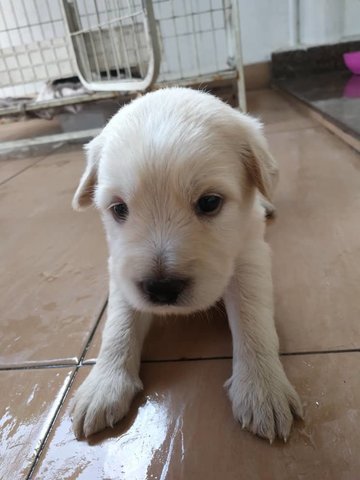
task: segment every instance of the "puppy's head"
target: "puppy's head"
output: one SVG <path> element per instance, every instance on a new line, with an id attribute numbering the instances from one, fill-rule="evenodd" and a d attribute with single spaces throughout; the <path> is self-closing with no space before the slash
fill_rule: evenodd
<path id="1" fill-rule="evenodd" d="M 255 120 L 232 109 L 211 95 L 187 89 L 173 88 L 150 93 L 121 109 L 98 136 L 87 145 L 87 166 L 73 200 L 73 208 L 80 209 L 94 203 L 102 214 L 110 251 L 109 267 L 112 284 L 134 308 L 157 313 L 185 313 L 206 308 L 215 303 L 221 296 L 233 273 L 236 259 L 244 243 L 253 208 L 256 188 L 266 197 L 270 196 L 273 180 L 276 176 L 276 166 L 269 153 L 259 125 Z"/>

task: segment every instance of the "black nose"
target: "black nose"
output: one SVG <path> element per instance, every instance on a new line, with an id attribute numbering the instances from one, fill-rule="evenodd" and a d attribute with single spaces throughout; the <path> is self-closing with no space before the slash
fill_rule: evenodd
<path id="1" fill-rule="evenodd" d="M 177 278 L 173 278 L 169 278 L 159 279 L 149 279 L 144 281 L 139 284 L 141 288 L 151 302 L 155 304 L 169 304 L 167 305 L 175 304 L 178 298 L 181 293 L 189 283 L 189 279 Z"/>

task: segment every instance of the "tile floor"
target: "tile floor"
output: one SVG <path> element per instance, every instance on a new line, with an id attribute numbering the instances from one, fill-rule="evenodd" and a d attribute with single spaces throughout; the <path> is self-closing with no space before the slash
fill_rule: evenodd
<path id="1" fill-rule="evenodd" d="M 275 81 L 279 87 L 307 104 L 317 111 L 344 131 L 349 133 L 360 141 L 360 75 L 353 75 L 347 71 L 335 71 L 332 73 L 320 73 Z"/>
<path id="2" fill-rule="evenodd" d="M 14 124 L 13 122 L 0 124 L 0 141 L 13 141 L 25 138 L 30 138 L 43 135 L 50 135 L 58 133 L 61 129 L 58 120 L 54 118 L 50 120 L 38 118 L 33 118 L 26 121 L 20 121 Z"/>
<path id="3" fill-rule="evenodd" d="M 68 405 L 73 393 L 89 371 L 97 356 L 104 319 L 107 290 L 106 267 L 106 248 L 99 220 L 94 210 L 79 215 L 70 210 L 71 197 L 83 165 L 80 147 L 67 147 L 37 159 L 0 160 L 0 212 L 1 238 L 0 261 L 0 479 L 140 479 L 215 479 L 284 480 L 293 479 L 358 480 L 360 468 L 358 450 L 360 446 L 360 281 L 360 158 L 355 152 L 312 120 L 297 111 L 278 93 L 257 90 L 249 95 L 250 111 L 263 119 L 271 148 L 280 163 L 281 179 L 276 199 L 279 216 L 268 224 L 267 237 L 273 249 L 273 271 L 275 286 L 276 318 L 285 368 L 300 394 L 305 408 L 305 421 L 296 423 L 288 444 L 277 442 L 272 446 L 242 430 L 232 418 L 230 406 L 222 386 L 231 371 L 231 341 L 225 316 L 215 309 L 208 314 L 185 318 L 158 320 L 150 333 L 144 350 L 142 372 L 145 389 L 137 398 L 127 418 L 112 430 L 108 429 L 87 441 L 76 442 L 72 434 Z"/>

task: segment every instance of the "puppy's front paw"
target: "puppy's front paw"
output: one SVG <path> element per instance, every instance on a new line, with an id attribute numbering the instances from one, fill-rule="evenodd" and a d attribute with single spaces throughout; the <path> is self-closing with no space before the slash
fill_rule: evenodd
<path id="1" fill-rule="evenodd" d="M 270 368 L 265 371 L 258 371 L 253 375 L 244 375 L 238 374 L 229 379 L 226 385 L 228 389 L 229 396 L 231 400 L 234 417 L 241 423 L 242 427 L 261 437 L 266 438 L 272 443 L 276 436 L 282 438 L 286 442 L 289 435 L 293 421 L 293 414 L 301 418 L 303 414 L 301 402 L 297 393 L 288 380 L 280 363 L 274 368 Z"/>
<path id="2" fill-rule="evenodd" d="M 112 427 L 127 414 L 133 398 L 142 388 L 142 384 L 139 378 L 135 378 L 127 372 L 123 370 L 117 372 L 110 375 L 99 371 L 95 367 L 78 390 L 75 395 L 72 402 L 72 410 L 73 428 L 76 438 L 79 439 L 83 436 L 88 437 L 94 433 L 102 430 L 108 426 Z"/>

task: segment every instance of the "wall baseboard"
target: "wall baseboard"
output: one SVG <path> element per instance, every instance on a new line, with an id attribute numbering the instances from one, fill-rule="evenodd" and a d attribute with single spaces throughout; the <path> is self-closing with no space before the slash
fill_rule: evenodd
<path id="1" fill-rule="evenodd" d="M 244 74 L 245 86 L 246 90 L 256 90 L 260 89 L 269 88 L 271 81 L 271 62 L 261 62 L 253 64 L 244 65 Z"/>

